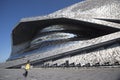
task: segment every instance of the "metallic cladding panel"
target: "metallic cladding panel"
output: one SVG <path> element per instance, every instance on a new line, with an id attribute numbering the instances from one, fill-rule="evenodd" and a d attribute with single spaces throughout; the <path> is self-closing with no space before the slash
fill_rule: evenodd
<path id="1" fill-rule="evenodd" d="M 53 13 L 46 16 L 41 16 L 29 18 L 26 18 L 22 19 L 20 23 L 13 29 L 12 33 L 13 45 L 12 44 L 13 48 L 12 50 L 11 57 L 17 56 L 14 54 L 17 54 L 18 56 L 18 57 L 24 53 L 24 51 L 24 50 L 28 50 L 28 52 L 25 52 L 26 55 L 27 53 L 27 56 L 20 59 L 6 62 L 5 64 L 0 66 L 8 67 L 24 64 L 26 60 L 30 59 L 32 62 L 44 60 L 42 59 L 46 58 L 47 60 L 48 56 L 50 59 L 51 57 L 52 56 L 60 54 L 66 54 L 73 51 L 73 52 L 77 50 L 87 49 L 91 47 L 95 47 L 109 43 L 109 41 L 119 42 L 120 34 L 120 26 L 119 22 L 120 18 L 120 0 L 87 0 L 73 5 L 69 7 L 59 10 Z M 82 42 L 78 40 L 74 40 L 70 42 L 64 46 L 59 44 L 58 43 L 59 47 L 58 49 L 55 45 L 52 50 L 48 50 L 50 49 L 53 48 L 48 45 L 47 46 L 51 47 L 45 52 L 41 52 L 44 54 L 35 54 L 34 56 L 34 53 L 42 53 L 38 51 L 42 50 L 38 48 L 34 51 L 30 51 L 26 48 L 30 47 L 30 43 L 34 38 L 34 37 L 40 29 L 41 30 L 46 27 L 53 25 L 54 25 L 62 24 L 77 25 L 81 28 L 89 29 L 89 28 L 97 32 L 101 31 L 101 35 L 103 33 L 107 33 L 89 40 L 86 40 Z M 109 50 L 112 52 L 113 49 Z M 20 55 L 19 56 L 19 51 L 20 51 Z M 50 42 L 49 44 L 51 44 Z M 57 42 L 56 43 L 57 45 Z M 16 49 L 17 48 L 19 49 Z"/>

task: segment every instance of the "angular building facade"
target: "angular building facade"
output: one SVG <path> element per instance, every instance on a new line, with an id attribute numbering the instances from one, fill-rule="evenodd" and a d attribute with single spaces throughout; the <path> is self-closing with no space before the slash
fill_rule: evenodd
<path id="1" fill-rule="evenodd" d="M 86 0 L 79 3 L 75 4 L 71 6 L 57 11 L 51 14 L 45 16 L 41 16 L 28 18 L 23 18 L 13 30 L 12 33 L 12 51 L 10 57 L 7 61 L 6 63 L 0 65 L 1 68 L 13 68 L 20 67 L 28 61 L 26 60 L 30 60 L 33 67 L 77 67 L 104 66 L 119 66 L 120 62 L 120 8 L 119 10 L 120 5 L 120 1 L 118 0 Z"/>

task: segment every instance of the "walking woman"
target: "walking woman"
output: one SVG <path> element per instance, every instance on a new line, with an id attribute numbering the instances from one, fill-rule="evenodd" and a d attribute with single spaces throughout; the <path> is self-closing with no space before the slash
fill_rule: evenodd
<path id="1" fill-rule="evenodd" d="M 25 73 L 23 74 L 26 78 L 28 74 L 28 70 L 30 69 L 30 62 L 29 59 L 25 65 L 25 69 L 24 67 L 25 71 Z"/>

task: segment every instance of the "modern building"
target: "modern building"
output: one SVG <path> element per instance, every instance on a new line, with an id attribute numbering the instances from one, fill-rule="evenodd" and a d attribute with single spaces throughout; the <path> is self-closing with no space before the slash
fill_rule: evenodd
<path id="1" fill-rule="evenodd" d="M 75 4 L 71 6 L 57 11 L 48 15 L 28 18 L 23 18 L 15 27 L 12 32 L 12 51 L 10 56 L 8 60 L 4 63 L 0 65 L 1 68 L 19 68 L 29 60 L 30 60 L 33 67 L 77 67 L 106 66 L 119 66 L 120 62 L 120 0 L 86 0 L 79 3 Z"/>

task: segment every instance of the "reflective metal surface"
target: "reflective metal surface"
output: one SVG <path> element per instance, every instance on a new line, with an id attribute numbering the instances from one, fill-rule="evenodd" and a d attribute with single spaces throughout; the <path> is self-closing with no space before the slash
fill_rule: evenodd
<path id="1" fill-rule="evenodd" d="M 81 2 L 66 8 L 60 10 L 46 16 L 40 16 L 32 18 L 26 18 L 22 19 L 18 25 L 13 29 L 12 34 L 12 38 L 13 40 L 11 56 L 10 55 L 9 61 L 2 65 L 0 67 L 13 67 L 19 65 L 24 64 L 26 60 L 32 60 L 30 61 L 34 64 L 36 63 L 38 66 L 40 62 L 44 62 L 47 63 L 47 59 L 51 64 L 50 60 L 55 60 L 52 62 L 63 62 L 62 64 L 66 61 L 63 61 L 67 59 L 70 61 L 76 62 L 76 60 L 83 65 L 87 66 L 89 65 L 102 64 L 101 65 L 110 63 L 112 64 L 116 62 L 120 63 L 119 51 L 120 45 L 120 23 L 119 25 L 120 17 L 120 0 L 87 0 L 82 2 Z M 77 54 L 79 58 L 75 58 Z M 57 58 L 59 57 L 60 59 Z"/>

